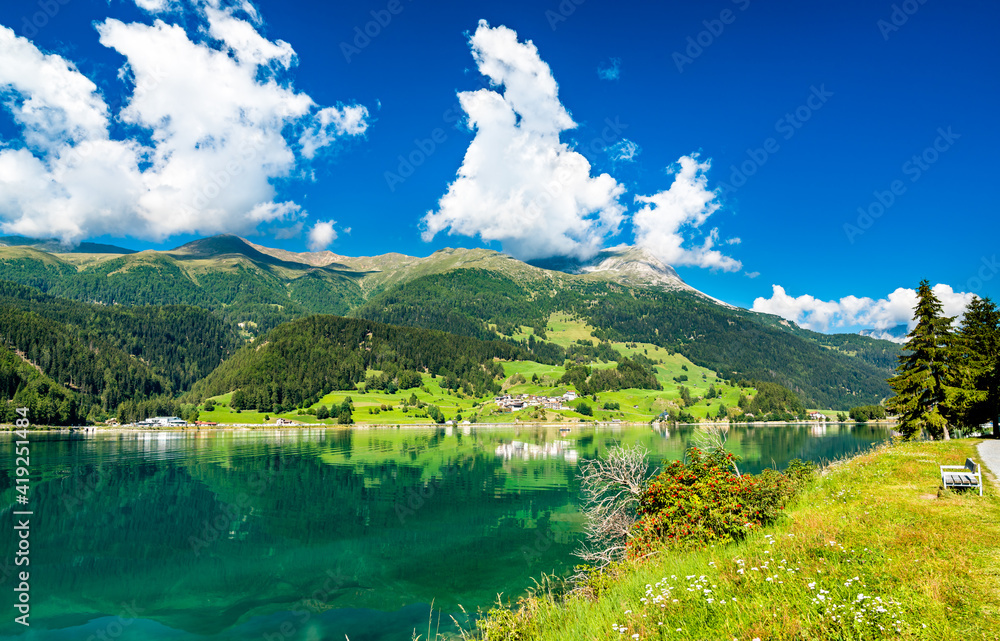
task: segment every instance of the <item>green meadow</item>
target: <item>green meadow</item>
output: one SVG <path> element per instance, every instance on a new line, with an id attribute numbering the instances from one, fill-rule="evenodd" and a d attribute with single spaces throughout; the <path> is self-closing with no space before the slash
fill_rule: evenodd
<path id="1" fill-rule="evenodd" d="M 692 397 L 702 397 L 700 401 L 683 409 L 700 420 L 717 416 L 721 406 L 735 407 L 741 394 L 752 397 L 756 390 L 728 385 L 711 370 L 696 365 L 683 356 L 652 344 L 615 342 L 611 346 L 624 356 L 644 355 L 655 363 L 656 376 L 664 390 L 629 389 L 604 392 L 581 400 L 591 406 L 594 414 L 586 415 L 574 410 L 541 410 L 529 408 L 516 412 L 501 412 L 491 397 L 470 397 L 459 392 L 443 389 L 436 377 L 424 374 L 419 388 L 398 391 L 392 394 L 382 391 L 367 392 L 363 389 L 331 392 L 309 407 L 306 411 L 341 405 L 348 396 L 353 406 L 352 418 L 357 425 L 434 424 L 422 406 L 437 406 L 448 420 L 484 423 L 610 421 L 649 422 L 680 400 L 682 384 L 688 388 Z M 504 392 L 514 395 L 526 394 L 556 397 L 575 388 L 558 382 L 565 372 L 565 366 L 544 364 L 533 361 L 504 362 Z M 224 424 L 243 424 L 256 425 L 275 424 L 279 418 L 298 423 L 337 424 L 337 419 L 318 420 L 314 414 L 299 414 L 299 410 L 278 414 L 245 410 L 238 412 L 229 407 L 230 393 L 210 398 L 215 410 L 201 410 L 199 420 Z M 578 341 L 593 341 L 592 327 L 565 314 L 559 313 L 551 315 L 546 328 L 547 339 L 565 348 Z M 587 365 L 593 368 L 612 368 L 616 363 L 595 361 Z M 705 399 L 710 387 L 714 387 L 718 395 L 715 399 Z M 618 409 L 604 409 L 605 404 L 617 405 Z M 524 326 L 522 332 L 529 335 L 532 329 Z M 409 403 L 415 395 L 416 407 Z M 829 412 L 831 419 L 837 413 Z"/>

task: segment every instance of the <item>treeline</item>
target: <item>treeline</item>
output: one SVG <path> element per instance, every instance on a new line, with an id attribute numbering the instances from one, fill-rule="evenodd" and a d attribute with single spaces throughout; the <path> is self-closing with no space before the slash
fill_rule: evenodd
<path id="1" fill-rule="evenodd" d="M 944 317 L 942 305 L 925 279 L 918 287 L 918 301 L 914 311 L 915 326 L 908 336 L 907 350 L 900 358 L 896 376 L 887 381 L 896 394 L 886 402 L 886 407 L 898 415 L 898 429 L 903 435 L 911 438 L 925 433 L 934 438 L 949 438 L 952 430 L 972 431 L 987 423 L 991 424 L 993 438 L 1000 438 L 1000 318 L 1000 311 L 990 299 L 976 297 L 969 303 L 959 326 L 955 330 L 955 317 Z"/>
<path id="2" fill-rule="evenodd" d="M 598 369 L 582 365 L 568 365 L 564 374 L 559 380 L 559 384 L 572 384 L 581 395 L 591 395 L 606 391 L 614 391 L 631 388 L 638 389 L 663 390 L 655 375 L 655 367 L 651 360 L 641 355 L 637 355 L 631 359 L 621 356 L 615 368 Z"/>
<path id="3" fill-rule="evenodd" d="M 333 405 L 329 407 L 322 405 L 315 409 L 304 409 L 299 411 L 297 415 L 313 415 L 319 420 L 334 419 L 340 424 L 353 424 L 353 402 L 350 396 L 347 396 L 340 405 Z M 233 393 L 233 402 L 236 403 L 243 393 L 241 389 Z M 238 411 L 241 409 L 236 407 Z"/>
<path id="4" fill-rule="evenodd" d="M 859 422 L 866 422 L 874 420 L 884 420 L 887 416 L 884 406 L 878 405 L 867 405 L 853 408 L 849 411 L 849 417 L 853 420 Z"/>
<path id="5" fill-rule="evenodd" d="M 417 372 L 399 369 L 395 364 L 389 363 L 385 371 L 371 374 L 364 380 L 365 391 L 385 391 L 391 394 L 399 390 L 418 388 L 422 385 L 422 376 Z"/>
<path id="6" fill-rule="evenodd" d="M 94 408 L 94 419 L 114 415 L 122 403 L 178 393 L 185 390 L 220 364 L 224 358 L 235 352 L 239 339 L 231 327 L 205 310 L 184 306 L 111 307 L 81 303 L 48 296 L 34 289 L 0 280 L 0 343 L 19 353 L 56 383 L 80 395 L 79 406 Z"/>
<path id="7" fill-rule="evenodd" d="M 531 360 L 532 355 L 522 346 L 499 340 L 487 341 L 418 328 L 393 326 L 361 319 L 319 315 L 281 325 L 238 352 L 204 380 L 195 385 L 190 397 L 198 400 L 236 390 L 242 391 L 247 407 L 276 411 L 311 405 L 333 390 L 352 390 L 361 383 L 370 381 L 377 385 L 392 383 L 400 390 L 400 383 L 413 384 L 416 375 L 425 373 L 442 378 L 443 386 L 475 396 L 483 396 L 499 392 L 503 370 L 499 360 Z M 379 371 L 380 375 L 368 376 L 370 370 Z"/>

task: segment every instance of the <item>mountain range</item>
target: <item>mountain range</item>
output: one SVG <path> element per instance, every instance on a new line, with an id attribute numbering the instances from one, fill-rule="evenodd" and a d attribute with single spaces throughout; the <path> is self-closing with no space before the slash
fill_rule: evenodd
<path id="1" fill-rule="evenodd" d="M 316 314 L 348 316 L 392 325 L 442 331 L 483 340 L 525 341 L 529 335 L 545 350 L 546 327 L 553 314 L 566 314 L 587 323 L 595 340 L 647 342 L 674 351 L 728 378 L 776 382 L 798 393 L 808 405 L 838 409 L 877 402 L 889 394 L 885 379 L 891 374 L 901 347 L 893 343 L 853 334 L 825 335 L 805 330 L 780 318 L 730 306 L 688 286 L 672 268 L 638 247 L 622 247 L 605 251 L 589 263 L 532 265 L 488 249 L 443 249 L 423 258 L 396 253 L 352 258 L 327 251 L 298 253 L 266 247 L 236 236 L 222 235 L 194 241 L 168 251 L 133 251 L 108 245 L 84 244 L 70 250 L 53 241 L 0 237 L 0 279 L 30 287 L 47 296 L 88 305 L 93 309 L 123 309 L 150 306 L 191 306 L 207 312 L 247 340 L 263 334 L 284 323 Z M 171 390 L 179 393 L 193 381 L 173 374 Z M 201 358 L 197 372 L 202 376 L 207 363 Z"/>
<path id="2" fill-rule="evenodd" d="M 211 292 L 213 285 L 199 283 L 199 275 L 243 268 L 253 270 L 258 281 L 280 280 L 288 289 L 288 298 L 297 303 L 295 281 L 304 277 L 332 283 L 331 298 L 360 296 L 363 300 L 388 288 L 422 276 L 463 268 L 480 268 L 508 275 L 538 280 L 578 276 L 585 280 L 617 282 L 630 285 L 653 286 L 701 294 L 682 281 L 674 269 L 641 248 L 626 247 L 602 251 L 592 262 L 559 261 L 558 265 L 528 264 L 501 253 L 485 249 L 443 249 L 423 258 L 394 253 L 372 256 L 349 257 L 328 251 L 299 253 L 263 246 L 234 235 L 222 235 L 194 241 L 168 251 L 136 251 L 109 245 L 86 243 L 71 248 L 62 246 L 56 241 L 11 237 L 0 237 L 0 258 L 6 270 L 18 263 L 25 265 L 32 263 L 51 274 L 42 280 L 57 292 L 73 290 L 72 279 L 62 279 L 55 275 L 70 275 L 69 266 L 86 275 L 101 273 L 113 281 L 130 273 L 143 272 L 155 277 L 184 276 L 184 283 L 168 302 L 181 303 L 198 285 Z M 127 301 L 109 300 L 103 302 L 114 303 Z M 106 291 L 114 291 L 113 284 Z"/>

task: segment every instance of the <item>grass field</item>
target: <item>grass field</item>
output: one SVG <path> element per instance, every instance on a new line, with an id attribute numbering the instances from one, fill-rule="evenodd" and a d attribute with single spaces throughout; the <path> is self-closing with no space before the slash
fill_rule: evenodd
<path id="1" fill-rule="evenodd" d="M 520 616 L 507 615 L 507 624 L 517 621 L 517 636 L 489 637 L 545 640 L 590 639 L 995 639 L 1000 638 L 1000 498 L 994 485 L 987 483 L 985 495 L 939 491 L 938 464 L 960 464 L 968 457 L 978 460 L 973 439 L 885 446 L 834 467 L 810 485 L 782 522 L 737 544 L 689 552 L 664 552 L 644 564 L 625 567 L 596 600 L 573 597 L 560 604 L 544 596 L 525 602 Z"/>
<path id="2" fill-rule="evenodd" d="M 353 418 L 356 423 L 398 424 L 403 423 L 434 423 L 430 418 L 416 416 L 425 412 L 416 408 L 408 408 L 405 412 L 401 402 L 415 395 L 423 403 L 437 405 L 450 420 L 458 415 L 466 417 L 479 410 L 484 399 L 471 399 L 462 397 L 441 389 L 438 379 L 425 374 L 422 387 L 390 394 L 384 392 L 340 391 L 328 394 L 310 407 L 314 409 L 324 404 L 327 408 L 340 404 L 349 396 L 354 407 Z M 231 394 L 212 397 L 216 408 L 213 412 L 200 411 L 200 420 L 221 423 L 238 423 L 255 424 L 274 423 L 279 417 L 299 423 L 311 423 L 338 424 L 336 419 L 318 420 L 314 415 L 299 415 L 296 411 L 280 414 L 264 413 L 248 410 L 237 412 L 228 407 Z M 392 406 L 393 410 L 382 410 L 382 406 Z M 373 414 L 374 408 L 379 408 L 379 414 Z"/>

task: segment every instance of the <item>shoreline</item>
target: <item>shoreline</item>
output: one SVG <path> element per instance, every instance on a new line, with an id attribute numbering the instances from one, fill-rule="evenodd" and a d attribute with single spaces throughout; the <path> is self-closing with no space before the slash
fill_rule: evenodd
<path id="1" fill-rule="evenodd" d="M 602 576 L 598 593 L 592 591 L 554 599 L 534 596 L 491 614 L 482 627 L 514 635 L 530 633 L 535 641 L 559 641 L 566 638 L 606 638 L 608 629 L 619 633 L 619 638 L 663 638 L 662 630 L 676 630 L 681 638 L 748 638 L 748 630 L 760 638 L 880 638 L 933 639 L 952 638 L 987 639 L 986 634 L 969 634 L 969 630 L 994 631 L 1000 625 L 998 584 L 1000 503 L 994 486 L 988 484 L 982 496 L 973 490 L 942 490 L 938 465 L 982 458 L 976 447 L 982 438 L 883 444 L 827 467 L 787 507 L 786 518 L 738 541 L 695 548 L 665 547 L 643 561 L 627 561 Z M 914 539 L 914 523 L 919 523 L 919 538 Z"/>
<path id="2" fill-rule="evenodd" d="M 345 425 L 321 423 L 308 423 L 281 425 L 267 423 L 221 424 L 210 426 L 193 426 L 161 427 L 132 425 L 116 426 L 50 426 L 32 425 L 27 428 L 27 432 L 110 433 L 245 431 L 312 429 L 355 429 L 359 430 L 380 429 L 459 429 L 485 428 L 489 429 L 529 427 L 533 428 L 554 427 L 569 430 L 582 427 L 625 427 L 648 426 L 653 428 L 690 426 L 695 427 L 711 427 L 756 426 L 771 427 L 801 425 L 819 426 L 834 425 L 870 425 L 893 426 L 897 422 L 893 420 L 879 420 L 862 423 L 854 421 L 794 421 L 736 422 L 661 423 L 656 427 L 653 422 L 599 421 L 561 422 L 472 423 L 453 425 L 430 423 L 357 423 Z M 14 425 L 2 424 L 0 428 L 0 433 L 19 431 Z"/>

